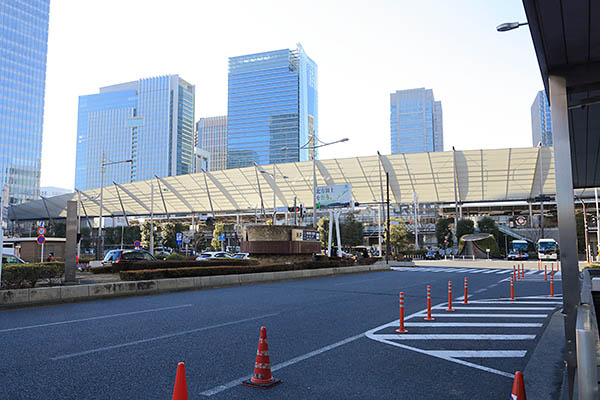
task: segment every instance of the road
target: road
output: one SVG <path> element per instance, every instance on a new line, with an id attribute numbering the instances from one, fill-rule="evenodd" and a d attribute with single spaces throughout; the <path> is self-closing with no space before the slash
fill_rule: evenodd
<path id="1" fill-rule="evenodd" d="M 304 399 L 309 398 L 356 399 L 508 399 L 512 386 L 512 373 L 525 368 L 551 316 L 560 306 L 560 298 L 548 299 L 549 287 L 542 274 L 530 270 L 526 278 L 516 283 L 517 302 L 501 300 L 509 295 L 508 270 L 494 269 L 421 267 L 366 274 L 108 300 L 0 311 L 0 337 L 2 392 L 9 399 L 168 399 L 172 393 L 177 363 L 185 361 L 190 399 Z M 238 383 L 252 373 L 260 328 L 267 326 L 273 376 L 283 380 L 282 384 L 266 391 L 242 386 Z M 407 335 L 394 334 L 398 324 L 398 291 L 405 292 Z M 431 285 L 434 322 L 423 321 L 426 284 Z M 446 312 L 447 282 L 452 280 L 455 290 L 454 313 Z M 464 276 L 469 279 L 470 305 L 459 304 Z M 560 279 L 556 276 L 555 293 L 560 297 Z"/>

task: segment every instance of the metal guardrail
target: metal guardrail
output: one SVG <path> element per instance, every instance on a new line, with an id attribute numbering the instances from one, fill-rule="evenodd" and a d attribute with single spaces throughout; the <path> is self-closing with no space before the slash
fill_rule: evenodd
<path id="1" fill-rule="evenodd" d="M 599 400 L 598 377 L 597 369 L 600 359 L 598 326 L 592 293 L 592 281 L 588 270 L 584 270 L 583 275 L 583 280 L 581 292 L 581 303 L 577 310 L 576 329 L 577 372 L 578 400 Z"/>

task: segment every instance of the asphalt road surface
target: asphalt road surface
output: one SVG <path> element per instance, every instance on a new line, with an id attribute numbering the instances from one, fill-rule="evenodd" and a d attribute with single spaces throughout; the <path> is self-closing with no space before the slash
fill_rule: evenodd
<path id="1" fill-rule="evenodd" d="M 511 393 L 514 371 L 524 370 L 552 314 L 560 308 L 560 275 L 555 276 L 555 298 L 549 298 L 549 281 L 544 281 L 543 271 L 528 271 L 526 278 L 516 282 L 516 302 L 505 299 L 510 295 L 508 278 L 512 270 L 421 267 L 366 274 L 197 291 L 0 311 L 0 397 L 8 399 L 167 399 L 171 398 L 178 361 L 185 361 L 190 399 L 352 399 L 507 399 Z M 252 375 L 260 328 L 266 326 L 273 374 L 284 382 L 266 391 L 242 386 L 240 382 Z M 397 294 L 405 292 L 407 334 L 396 334 L 399 310 Z M 434 321 L 424 321 L 427 284 L 431 285 Z M 454 285 L 454 312 L 446 312 L 448 280 Z M 468 277 L 469 305 L 462 305 L 463 278 Z"/>

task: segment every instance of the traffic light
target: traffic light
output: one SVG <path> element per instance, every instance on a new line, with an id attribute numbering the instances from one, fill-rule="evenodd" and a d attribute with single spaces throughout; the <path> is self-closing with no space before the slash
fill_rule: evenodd
<path id="1" fill-rule="evenodd" d="M 300 204 L 300 210 L 299 208 L 300 216 L 300 217 L 304 217 L 305 212 L 305 208 L 304 208 L 303 204 Z"/>

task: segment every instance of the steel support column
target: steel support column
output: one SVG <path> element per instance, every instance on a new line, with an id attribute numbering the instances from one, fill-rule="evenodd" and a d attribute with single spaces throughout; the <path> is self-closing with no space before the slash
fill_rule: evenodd
<path id="1" fill-rule="evenodd" d="M 556 197 L 558 216 L 560 251 L 560 259 L 562 267 L 562 281 L 563 307 L 565 315 L 566 358 L 568 370 L 569 398 L 573 397 L 573 385 L 577 363 L 576 350 L 576 326 L 577 308 L 580 303 L 580 289 L 576 237 L 577 239 L 574 206 L 574 196 L 572 171 L 571 148 L 570 144 L 566 82 L 564 78 L 556 76 L 549 76 L 550 99 L 553 127 L 552 133 L 553 137 L 555 161 Z"/>

